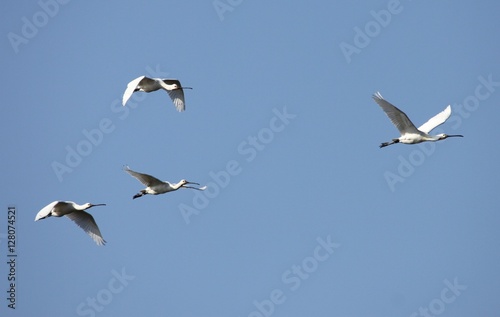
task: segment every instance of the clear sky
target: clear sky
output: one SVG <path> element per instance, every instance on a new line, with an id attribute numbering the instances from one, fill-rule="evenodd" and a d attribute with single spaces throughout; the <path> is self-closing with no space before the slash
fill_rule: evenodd
<path id="1" fill-rule="evenodd" d="M 493 316 L 499 311 L 500 259 L 500 158 L 498 126 L 500 95 L 499 1 L 404 0 L 350 1 L 93 1 L 45 0 L 2 3 L 0 24 L 3 100 L 1 110 L 2 162 L 0 230 L 0 316 L 252 316 Z M 393 145 L 380 150 L 379 144 L 400 135 L 371 96 L 376 91 L 407 113 L 417 126 L 449 105 L 454 109 L 451 119 L 434 131 L 466 136 L 423 145 Z M 108 204 L 90 209 L 108 245 L 99 247 L 68 218 L 49 218 L 34 223 L 35 213 L 55 199 Z M 178 113 L 165 92 L 136 93 L 125 108 L 119 104 L 128 82 L 141 75 L 174 78 L 195 89 L 186 91 L 186 112 Z M 184 178 L 210 187 L 203 193 L 186 189 L 160 196 L 131 197 L 145 187 L 121 169 L 127 164 L 135 170 L 175 183 Z M 8 207 L 15 207 L 15 264 L 9 264 Z M 16 278 L 14 290 L 9 293 L 11 265 Z M 15 297 L 15 309 L 8 308 L 10 295 Z"/>

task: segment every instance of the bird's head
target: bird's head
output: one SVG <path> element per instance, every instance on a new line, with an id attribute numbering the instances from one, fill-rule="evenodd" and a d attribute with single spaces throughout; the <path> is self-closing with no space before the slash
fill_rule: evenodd
<path id="1" fill-rule="evenodd" d="M 178 89 L 194 89 L 191 87 L 186 87 L 179 85 L 175 84 L 171 85 L 173 86 L 173 90 Z"/>
<path id="2" fill-rule="evenodd" d="M 463 135 L 448 135 L 444 133 L 436 135 L 439 137 L 439 140 L 443 140 L 450 137 L 463 137 Z"/>
<path id="3" fill-rule="evenodd" d="M 204 190 L 208 187 L 206 186 L 204 186 L 200 188 L 196 187 L 188 186 L 185 185 L 190 184 L 194 184 L 199 186 L 200 185 L 199 183 L 191 182 L 188 181 L 184 179 L 182 179 L 179 183 L 178 187 L 176 188 L 185 188 L 199 190 L 203 191 Z"/>
<path id="4" fill-rule="evenodd" d="M 199 184 L 194 182 L 190 182 L 184 179 L 183 178 L 180 182 L 182 188 L 183 187 L 188 184 L 194 184 L 199 185 Z"/>
<path id="5" fill-rule="evenodd" d="M 88 203 L 84 204 L 84 209 L 86 209 L 96 206 L 106 206 L 106 204 L 97 204 Z"/>

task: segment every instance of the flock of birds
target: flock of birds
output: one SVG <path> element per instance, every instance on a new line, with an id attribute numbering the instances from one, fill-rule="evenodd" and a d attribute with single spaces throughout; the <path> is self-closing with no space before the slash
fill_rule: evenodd
<path id="1" fill-rule="evenodd" d="M 443 140 L 450 137 L 463 137 L 463 135 L 450 135 L 444 134 L 430 135 L 429 133 L 438 126 L 444 123 L 451 116 L 451 106 L 449 105 L 443 110 L 418 128 L 414 125 L 405 113 L 384 99 L 380 93 L 376 92 L 373 96 L 374 101 L 379 105 L 399 131 L 401 135 L 388 142 L 381 143 L 380 148 L 397 143 L 412 144 L 417 144 L 422 142 Z M 51 216 L 58 217 L 66 216 L 73 221 L 89 235 L 99 246 L 106 243 L 92 215 L 84 211 L 95 206 L 105 206 L 105 204 L 94 204 L 88 203 L 81 205 L 71 201 L 54 201 L 40 210 L 35 217 L 35 221 L 41 220 Z M 122 105 L 125 105 L 134 92 L 140 91 L 149 93 L 163 88 L 169 95 L 176 108 L 180 112 L 185 110 L 185 101 L 183 89 L 193 89 L 189 87 L 183 87 L 177 79 L 171 79 L 149 78 L 145 76 L 140 76 L 128 84 L 123 96 Z M 176 183 L 162 181 L 150 175 L 137 172 L 125 166 L 123 170 L 147 187 L 133 196 L 133 200 L 146 195 L 157 195 L 175 191 L 181 188 L 200 190 L 205 190 L 206 186 L 200 187 L 186 186 L 200 184 L 183 179 Z"/>
<path id="2" fill-rule="evenodd" d="M 81 205 L 71 201 L 54 201 L 43 208 L 36 214 L 35 221 L 51 217 L 59 217 L 66 216 L 77 224 L 81 228 L 95 241 L 97 245 L 104 245 L 106 242 L 103 238 L 101 233 L 93 216 L 85 211 L 86 210 L 95 206 L 105 206 L 105 204 L 94 204 L 88 203 Z M 180 112 L 185 111 L 185 101 L 183 89 L 193 89 L 190 87 L 183 87 L 178 79 L 149 78 L 145 76 L 141 76 L 129 82 L 123 96 L 122 103 L 124 107 L 134 92 L 140 91 L 149 93 L 163 88 L 169 95 L 176 109 Z M 163 194 L 183 188 L 201 190 L 205 190 L 206 186 L 200 187 L 186 186 L 190 184 L 195 185 L 200 185 L 183 179 L 177 183 L 171 183 L 167 181 L 162 181 L 150 175 L 133 171 L 126 165 L 123 170 L 147 187 L 132 197 L 134 199 L 148 194 L 153 195 Z"/>

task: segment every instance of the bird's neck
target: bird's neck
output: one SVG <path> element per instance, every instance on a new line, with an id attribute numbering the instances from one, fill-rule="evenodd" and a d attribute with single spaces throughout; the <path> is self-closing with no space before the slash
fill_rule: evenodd
<path id="1" fill-rule="evenodd" d="M 74 206 L 75 209 L 80 210 L 84 210 L 88 208 L 86 205 L 79 205 L 75 203 Z"/>
<path id="2" fill-rule="evenodd" d="M 435 136 L 429 135 L 424 138 L 426 142 L 427 141 L 431 141 L 433 142 L 441 140 L 441 136 Z"/>
<path id="3" fill-rule="evenodd" d="M 182 187 L 182 183 L 180 181 L 179 183 L 171 184 L 169 185 L 175 190 L 176 190 Z"/>
<path id="4" fill-rule="evenodd" d="M 162 87 L 163 88 L 167 90 L 173 90 L 175 87 L 175 85 L 171 85 L 167 84 L 162 80 L 159 80 L 159 82 Z"/>
<path id="5" fill-rule="evenodd" d="M 177 190 L 180 186 L 180 182 L 179 184 L 175 183 L 171 183 L 167 181 L 164 181 L 162 185 L 161 183 L 161 187 L 165 189 L 167 191 L 172 191 Z"/>

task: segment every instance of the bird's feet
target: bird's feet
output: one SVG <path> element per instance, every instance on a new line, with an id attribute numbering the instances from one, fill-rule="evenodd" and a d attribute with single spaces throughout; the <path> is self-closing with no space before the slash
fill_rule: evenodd
<path id="1" fill-rule="evenodd" d="M 393 140 L 389 142 L 384 142 L 380 144 L 382 145 L 378 146 L 381 148 L 391 145 L 395 143 L 399 143 L 399 139 L 393 139 Z"/>

